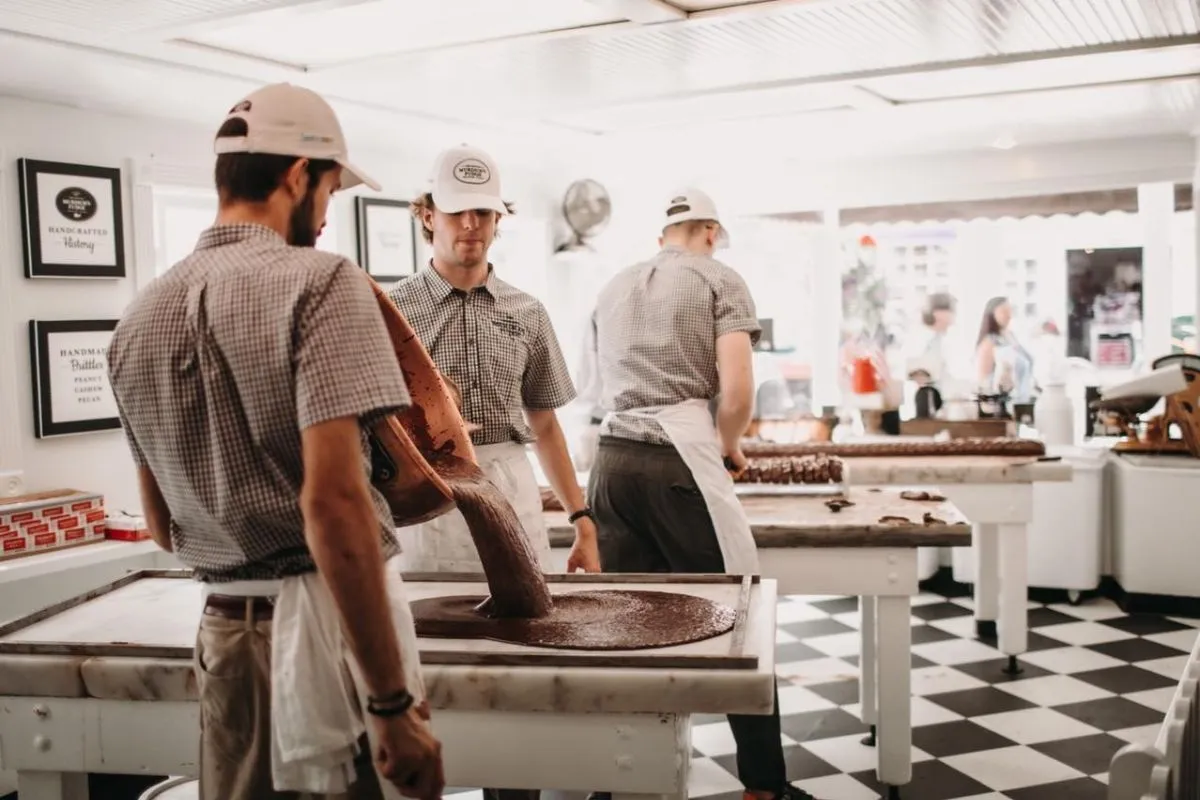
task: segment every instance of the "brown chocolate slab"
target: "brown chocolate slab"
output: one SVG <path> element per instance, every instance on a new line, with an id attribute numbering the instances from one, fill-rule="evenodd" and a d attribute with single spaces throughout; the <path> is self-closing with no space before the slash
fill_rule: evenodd
<path id="1" fill-rule="evenodd" d="M 589 650 L 638 650 L 674 646 L 716 637 L 733 629 L 736 617 L 735 609 L 694 595 L 654 591 L 607 590 L 556 594 L 551 612 L 538 618 L 489 617 L 476 609 L 487 599 L 481 596 L 445 596 L 415 601 L 411 604 L 418 636 L 463 639 L 483 638 L 534 647 Z"/>

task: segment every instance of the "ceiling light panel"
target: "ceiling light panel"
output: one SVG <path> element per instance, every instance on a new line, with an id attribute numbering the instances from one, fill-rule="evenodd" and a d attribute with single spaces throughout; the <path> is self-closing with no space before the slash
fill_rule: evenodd
<path id="1" fill-rule="evenodd" d="M 182 25 L 203 23 L 217 17 L 285 8 L 295 0 L 0 0 L 0 28 L 50 38 L 102 38 Z"/>

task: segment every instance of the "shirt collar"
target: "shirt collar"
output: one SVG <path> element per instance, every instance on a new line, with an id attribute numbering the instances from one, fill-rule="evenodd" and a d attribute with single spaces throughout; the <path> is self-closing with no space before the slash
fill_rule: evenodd
<path id="1" fill-rule="evenodd" d="M 459 291 L 436 271 L 431 262 L 423 271 L 426 283 L 435 299 L 440 301 Z M 489 264 L 487 277 L 484 283 L 475 289 L 482 289 L 494 298 L 497 296 L 498 288 L 493 265 Z"/>
<path id="2" fill-rule="evenodd" d="M 233 244 L 252 239 L 276 240 L 280 244 L 286 244 L 285 240 L 277 231 L 264 225 L 256 223 L 231 223 L 213 225 L 202 233 L 195 248 L 198 251 Z"/>

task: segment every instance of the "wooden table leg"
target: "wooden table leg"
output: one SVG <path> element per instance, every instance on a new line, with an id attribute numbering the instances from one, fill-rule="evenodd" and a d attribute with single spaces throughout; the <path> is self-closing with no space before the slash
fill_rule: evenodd
<path id="1" fill-rule="evenodd" d="M 876 597 L 877 610 L 878 668 L 878 760 L 877 775 L 879 782 L 888 787 L 888 799 L 899 798 L 899 788 L 912 780 L 911 675 L 911 610 L 909 596 L 893 596 Z"/>
<path id="2" fill-rule="evenodd" d="M 878 715 L 877 710 L 877 638 L 876 597 L 864 595 L 859 597 L 861 650 L 860 657 L 860 702 L 862 722 L 870 726 L 870 732 L 861 742 L 867 746 L 875 746 L 876 740 Z"/>
<path id="3" fill-rule="evenodd" d="M 1027 524 L 1005 524 L 999 528 L 1000 609 L 999 630 L 999 643 L 1001 652 L 1008 656 L 1008 664 L 1004 671 L 1012 676 L 1023 671 L 1016 657 L 1026 652 L 1028 645 L 1028 626 L 1027 611 L 1028 591 Z"/>
<path id="4" fill-rule="evenodd" d="M 977 636 L 982 639 L 995 640 L 1000 601 L 999 552 L 1000 545 L 999 526 L 993 523 L 975 523 L 973 527 L 973 540 L 972 551 L 975 563 L 974 610 Z"/>

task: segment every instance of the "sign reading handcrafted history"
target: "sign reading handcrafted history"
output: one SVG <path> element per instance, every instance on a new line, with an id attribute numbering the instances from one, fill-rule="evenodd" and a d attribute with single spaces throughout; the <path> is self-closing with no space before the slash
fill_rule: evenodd
<path id="1" fill-rule="evenodd" d="M 108 378 L 108 350 L 117 320 L 65 321 L 33 321 L 29 323 L 35 423 L 35 435 L 43 437 L 119 428 L 120 424 L 115 398 Z"/>
<path id="2" fill-rule="evenodd" d="M 118 169 L 22 159 L 18 161 L 26 274 L 28 278 L 82 278 L 125 277 L 125 268 L 121 197 L 121 175 Z"/>

